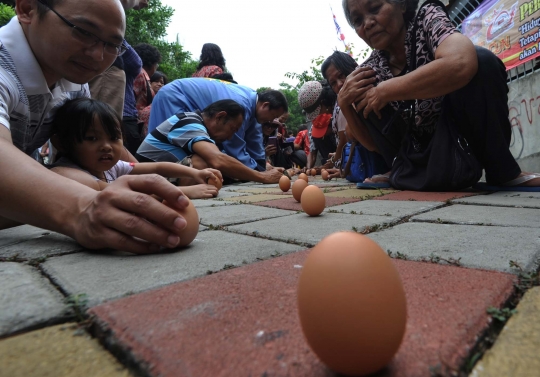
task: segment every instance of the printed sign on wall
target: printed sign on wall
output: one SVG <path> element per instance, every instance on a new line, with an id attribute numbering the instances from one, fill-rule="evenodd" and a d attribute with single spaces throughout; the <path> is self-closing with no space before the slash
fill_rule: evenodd
<path id="1" fill-rule="evenodd" d="M 497 55 L 504 63 L 508 70 L 524 63 L 536 57 L 540 57 L 540 0 L 527 1 L 523 0 L 486 0 L 468 17 L 464 21 L 462 25 L 462 33 L 471 39 L 474 44 L 487 48 Z"/>

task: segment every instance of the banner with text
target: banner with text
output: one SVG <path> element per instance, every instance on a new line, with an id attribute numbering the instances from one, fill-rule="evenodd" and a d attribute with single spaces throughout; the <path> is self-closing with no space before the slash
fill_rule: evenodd
<path id="1" fill-rule="evenodd" d="M 474 44 L 487 48 L 497 55 L 504 63 L 508 70 L 526 62 L 536 57 L 540 57 L 540 0 L 485 0 L 473 13 L 462 22 L 462 33 L 471 39 Z"/>

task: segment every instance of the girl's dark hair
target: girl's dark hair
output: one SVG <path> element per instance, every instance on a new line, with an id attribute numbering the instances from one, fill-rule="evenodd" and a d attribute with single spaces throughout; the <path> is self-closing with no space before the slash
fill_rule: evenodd
<path id="1" fill-rule="evenodd" d="M 219 46 L 215 44 L 211 43 L 205 43 L 202 48 L 200 58 L 200 62 L 197 68 L 199 70 L 204 67 L 207 66 L 215 65 L 219 67 L 223 70 L 225 70 L 225 59 Z"/>
<path id="2" fill-rule="evenodd" d="M 118 115 L 111 106 L 103 102 L 89 98 L 78 98 L 65 102 L 56 112 L 52 125 L 52 133 L 57 135 L 62 148 L 66 151 L 68 155 L 72 152 L 75 143 L 82 143 L 87 131 L 94 126 L 94 122 L 96 119 L 102 124 L 105 131 L 110 137 L 122 138 L 121 125 L 121 120 Z"/>
<path id="3" fill-rule="evenodd" d="M 218 79 L 223 81 L 227 81 L 236 84 L 238 84 L 233 78 L 232 74 L 227 72 L 224 73 L 212 75 L 211 78 Z"/>
<path id="4" fill-rule="evenodd" d="M 345 76 L 347 76 L 355 70 L 358 65 L 355 59 L 346 53 L 339 51 L 334 51 L 334 53 L 327 58 L 323 63 L 321 67 L 321 71 L 324 78 L 328 80 L 326 72 L 330 65 L 334 65 L 334 66 L 339 72 Z"/>
<path id="5" fill-rule="evenodd" d="M 403 15 L 405 24 L 407 24 L 414 19 L 416 12 L 418 6 L 419 0 L 385 0 L 386 2 L 400 5 L 405 4 L 405 12 Z M 345 17 L 350 26 L 354 28 L 351 17 L 348 5 L 349 0 L 342 0 L 342 5 L 345 15 Z"/>
<path id="6" fill-rule="evenodd" d="M 320 97 L 320 104 L 324 105 L 328 107 L 333 108 L 336 102 L 337 98 L 337 94 L 331 88 L 326 80 L 319 81 L 322 85 L 322 91 Z"/>
<path id="7" fill-rule="evenodd" d="M 234 100 L 226 99 L 228 100 L 220 100 L 213 103 L 207 106 L 202 112 L 203 113 L 210 117 L 212 117 L 216 114 L 222 111 L 226 111 L 227 115 L 226 121 L 241 114 L 243 119 L 245 116 L 245 111 L 243 107 Z"/>
<path id="8" fill-rule="evenodd" d="M 158 82 L 162 77 L 163 79 L 164 86 L 166 83 L 167 85 L 168 80 L 167 76 L 162 72 L 161 71 L 157 71 L 151 76 L 150 81 L 151 82 Z"/>
<path id="9" fill-rule="evenodd" d="M 133 46 L 133 48 L 142 60 L 142 66 L 145 68 L 151 68 L 155 64 L 161 62 L 161 53 L 156 47 L 145 43 L 141 43 Z"/>

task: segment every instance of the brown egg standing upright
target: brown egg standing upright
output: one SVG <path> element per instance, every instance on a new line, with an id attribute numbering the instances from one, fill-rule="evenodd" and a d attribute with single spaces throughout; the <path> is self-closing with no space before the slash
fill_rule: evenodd
<path id="1" fill-rule="evenodd" d="M 323 191 L 317 186 L 311 185 L 304 189 L 301 195 L 301 205 L 304 212 L 310 216 L 317 216 L 322 213 L 325 207 L 326 201 Z"/>
<path id="2" fill-rule="evenodd" d="M 301 179 L 297 179 L 293 184 L 292 188 L 292 192 L 294 199 L 298 202 L 302 201 L 301 200 L 301 196 L 303 191 L 308 185 L 308 184 L 305 180 Z"/>
<path id="3" fill-rule="evenodd" d="M 308 177 L 305 173 L 301 173 L 298 177 L 298 178 L 303 180 L 307 182 L 308 182 Z"/>
<path id="4" fill-rule="evenodd" d="M 291 186 L 291 182 L 290 180 L 287 176 L 284 175 L 280 178 L 279 183 L 279 187 L 283 192 L 287 192 L 290 188 Z"/>
<path id="5" fill-rule="evenodd" d="M 370 374 L 379 370 L 389 363 L 400 346 L 406 328 L 406 302 L 404 290 L 397 270 L 388 255 L 371 238 L 352 232 L 338 232 L 326 237 L 312 249 L 305 262 L 299 279 L 298 294 L 298 308 L 301 327 L 309 345 L 316 355 L 329 367 L 339 373 L 353 376 Z"/>
<path id="6" fill-rule="evenodd" d="M 189 205 L 185 208 L 181 210 L 172 207 L 165 201 L 162 203 L 175 210 L 186 220 L 187 224 L 186 228 L 181 231 L 179 235 L 180 239 L 180 244 L 176 247 L 183 247 L 188 245 L 194 240 L 198 233 L 199 227 L 199 218 L 198 213 L 195 207 L 189 198 Z"/>
<path id="7" fill-rule="evenodd" d="M 325 179 L 325 181 L 329 179 L 329 175 L 328 171 L 324 170 L 321 173 L 321 175 L 323 179 L 324 181 Z"/>
<path id="8" fill-rule="evenodd" d="M 316 169 L 311 169 L 311 174 L 312 176 L 316 176 L 317 172 Z"/>

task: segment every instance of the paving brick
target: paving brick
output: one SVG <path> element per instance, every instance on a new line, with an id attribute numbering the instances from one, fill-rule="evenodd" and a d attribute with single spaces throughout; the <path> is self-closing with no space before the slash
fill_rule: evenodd
<path id="1" fill-rule="evenodd" d="M 202 208 L 198 210 L 199 217 L 202 224 L 209 225 L 211 224 L 215 226 L 224 225 L 229 225 L 250 222 L 265 219 L 286 216 L 294 214 L 296 213 L 292 211 L 286 211 L 279 209 L 266 208 L 252 205 L 237 205 L 233 206 L 227 206 L 212 208 Z"/>
<path id="2" fill-rule="evenodd" d="M 487 225 L 540 228 L 540 209 L 516 208 L 510 208 L 487 206 L 459 205 L 453 205 L 448 207 L 443 208 L 416 216 L 411 219 L 413 221 L 439 221 L 460 224 Z"/>
<path id="3" fill-rule="evenodd" d="M 428 192 L 406 191 L 401 191 L 390 194 L 376 198 L 378 200 L 395 200 L 428 201 L 440 201 L 444 202 L 451 199 L 460 198 L 471 196 L 478 195 L 478 192 Z"/>
<path id="4" fill-rule="evenodd" d="M 121 364 L 102 348 L 96 340 L 92 339 L 82 331 L 77 329 L 76 325 L 65 324 L 39 330 L 0 341 L 0 377 L 80 377 L 84 376 L 115 377 L 127 377 L 131 375 Z"/>
<path id="5" fill-rule="evenodd" d="M 29 260 L 81 251 L 85 248 L 78 244 L 74 240 L 64 235 L 39 228 L 26 225 L 0 231 L 0 259 L 4 259 Z"/>
<path id="6" fill-rule="evenodd" d="M 492 348 L 487 351 L 471 373 L 470 377 L 497 377 L 501 376 L 514 377 L 537 377 L 540 373 L 540 359 L 539 355 L 540 345 L 540 286 L 527 291 L 517 307 L 517 311 L 508 322 L 503 329 Z"/>
<path id="7" fill-rule="evenodd" d="M 217 198 L 221 199 L 228 198 L 243 196 L 247 195 L 249 194 L 239 192 L 224 190 L 220 190 L 218 194 Z"/>
<path id="8" fill-rule="evenodd" d="M 384 250 L 393 252 L 395 256 L 399 252 L 411 259 L 418 260 L 423 258 L 428 259 L 432 255 L 447 259 L 451 258 L 460 260 L 461 265 L 468 267 L 513 272 L 509 265 L 510 260 L 516 261 L 523 268 L 528 271 L 535 269 L 540 260 L 540 230 L 536 228 L 524 228 L 489 226 L 473 226 L 420 223 L 404 223 L 382 231 L 369 234 L 369 237 L 379 243 Z"/>
<path id="9" fill-rule="evenodd" d="M 151 376 L 201 376 L 298 376 L 329 377 L 335 375 L 324 367 L 307 346 L 300 329 L 297 312 L 297 280 L 306 256 L 305 251 L 220 273 L 108 303 L 92 309 L 100 327 L 104 329 L 108 341 L 120 345 L 129 356 L 141 365 L 145 365 Z M 393 260 L 403 280 L 408 303 L 408 321 L 403 344 L 387 369 L 377 376 L 401 376 L 432 377 L 431 369 L 440 368 L 444 376 L 460 366 L 489 322 L 486 309 L 491 306 L 500 306 L 510 295 L 513 289 L 513 277 L 506 274 L 407 261 Z"/>
<path id="10" fill-rule="evenodd" d="M 337 211 L 347 213 L 356 212 L 356 214 L 371 215 L 382 215 L 398 217 L 405 217 L 433 210 L 443 205 L 441 202 L 405 201 L 383 201 L 365 200 L 359 202 L 347 204 L 325 209 L 325 211 Z"/>
<path id="11" fill-rule="evenodd" d="M 282 199 L 263 201 L 254 203 L 252 204 L 266 207 L 277 208 L 287 210 L 298 211 L 302 211 L 301 204 L 293 198 L 285 198 L 287 199 Z M 326 201 L 326 207 L 332 207 L 338 205 L 360 201 L 362 199 L 356 198 L 344 198 L 328 197 L 325 193 Z"/>
<path id="12" fill-rule="evenodd" d="M 68 294 L 86 293 L 88 297 L 88 305 L 92 306 L 104 301 L 190 279 L 204 275 L 209 271 L 218 271 L 229 265 L 240 265 L 244 262 L 249 263 L 278 254 L 285 254 L 300 250 L 299 246 L 220 231 L 208 231 L 200 232 L 190 247 L 174 252 L 140 256 L 117 252 L 103 253 L 87 252 L 53 258 L 42 264 L 43 270 Z"/>
<path id="13" fill-rule="evenodd" d="M 254 203 L 260 202 L 277 199 L 282 199 L 284 195 L 282 195 L 281 195 L 259 194 L 261 195 L 252 195 L 233 198 L 228 198 L 224 200 L 231 202 Z"/>
<path id="14" fill-rule="evenodd" d="M 311 217 L 303 213 L 285 217 L 265 220 L 228 227 L 228 230 L 240 233 L 260 236 L 283 241 L 290 241 L 308 246 L 314 245 L 326 236 L 334 232 L 341 231 L 351 231 L 354 226 L 359 232 L 368 227 L 374 227 L 386 225 L 397 221 L 398 217 L 380 216 L 356 215 L 324 212 L 319 216 L 315 217 Z"/>
<path id="15" fill-rule="evenodd" d="M 497 192 L 492 194 L 475 196 L 470 198 L 455 200 L 454 203 L 476 204 L 498 206 L 513 207 L 536 208 L 540 208 L 540 192 Z"/>
<path id="16" fill-rule="evenodd" d="M 204 199 L 194 199 L 196 200 L 192 200 L 192 202 L 197 209 L 207 207 L 215 207 L 220 206 L 231 205 L 232 203 L 224 201 L 225 200 Z"/>
<path id="17" fill-rule="evenodd" d="M 2 262 L 0 266 L 0 337 L 10 334 L 63 320 L 68 316 L 67 308 L 63 303 L 63 296 L 51 285 L 49 281 L 41 276 L 37 270 L 29 266 L 11 262 Z"/>
<path id="18" fill-rule="evenodd" d="M 236 191 L 238 192 L 252 194 L 263 194 L 280 195 L 287 194 L 287 192 L 283 192 L 280 188 L 241 188 Z M 287 195 L 291 195 L 290 189 Z"/>
<path id="19" fill-rule="evenodd" d="M 0 230 L 0 247 L 15 244 L 29 240 L 35 238 L 41 238 L 45 234 L 51 233 L 50 231 L 36 227 L 28 225 L 16 226 L 18 227 L 9 228 L 4 230 Z"/>
<path id="20" fill-rule="evenodd" d="M 368 199 L 375 197 L 380 196 L 385 194 L 387 190 L 383 191 L 384 190 L 360 190 L 356 188 L 353 188 L 336 192 L 328 193 L 324 195 L 330 197 L 351 198 Z"/>

